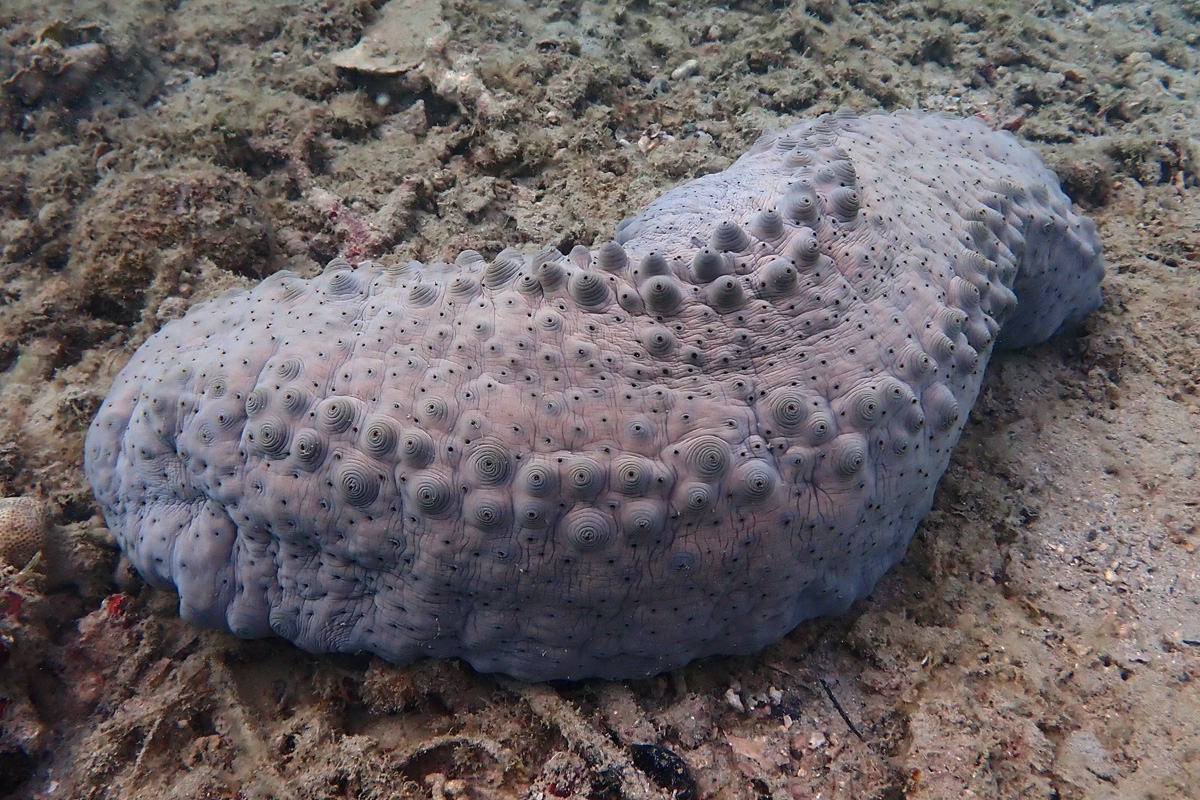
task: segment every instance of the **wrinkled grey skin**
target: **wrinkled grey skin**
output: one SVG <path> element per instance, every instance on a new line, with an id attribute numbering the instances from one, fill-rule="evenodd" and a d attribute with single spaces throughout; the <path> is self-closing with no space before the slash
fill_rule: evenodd
<path id="1" fill-rule="evenodd" d="M 843 612 L 899 560 L 931 503 L 997 340 L 1014 347 L 1043 340 L 1097 307 L 1103 267 L 1094 226 L 1073 214 L 1055 179 L 1033 152 L 976 121 L 912 115 L 852 117 L 839 113 L 766 137 L 730 168 L 671 190 L 619 227 L 614 244 L 528 258 L 509 250 L 490 263 L 468 251 L 453 264 L 351 267 L 340 259 L 312 281 L 287 273 L 194 308 L 147 341 L 120 374 L 87 436 L 85 469 L 117 540 L 149 583 L 178 590 L 183 618 L 245 637 L 281 636 L 310 651 L 370 651 L 394 662 L 458 655 L 476 668 L 531 679 L 648 676 L 714 653 L 750 653 L 781 637 L 806 618 Z"/>

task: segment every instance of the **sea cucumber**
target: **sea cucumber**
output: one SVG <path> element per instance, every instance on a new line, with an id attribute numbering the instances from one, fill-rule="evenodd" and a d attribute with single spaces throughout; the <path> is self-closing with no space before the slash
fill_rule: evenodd
<path id="1" fill-rule="evenodd" d="M 312 652 L 370 651 L 394 662 L 457 655 L 477 668 L 532 679 L 647 676 L 710 654 L 755 652 L 810 617 L 843 612 L 900 559 L 933 498 L 994 348 L 1039 342 L 1098 307 L 1103 264 L 1094 225 L 1078 216 L 1037 154 L 977 121 L 910 114 L 854 116 L 839 112 L 764 137 L 729 169 L 679 185 L 618 226 L 614 240 L 588 250 L 499 253 L 491 262 L 468 250 L 452 264 L 357 265 L 338 259 L 312 281 L 281 271 L 258 285 L 197 306 L 146 341 L 121 373 L 87 434 L 85 468 L 111 530 L 147 582 L 177 590 L 184 619 L 246 637 L 281 636 Z"/>

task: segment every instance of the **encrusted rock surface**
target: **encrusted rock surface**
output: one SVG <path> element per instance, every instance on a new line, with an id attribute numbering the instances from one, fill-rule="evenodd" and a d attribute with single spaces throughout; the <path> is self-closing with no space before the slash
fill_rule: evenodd
<path id="1" fill-rule="evenodd" d="M 453 264 L 353 267 L 341 260 L 312 282 L 287 272 L 196 308 L 147 341 L 120 375 L 88 435 L 85 467 L 110 526 L 133 562 L 152 584 L 177 589 L 184 618 L 246 637 L 279 635 L 313 651 L 370 651 L 397 662 L 425 656 L 461 656 L 478 669 L 533 679 L 653 675 L 707 654 L 750 652 L 778 638 L 806 618 L 843 611 L 902 556 L 946 466 L 996 341 L 1013 347 L 1042 340 L 1097 307 L 1103 266 L 1093 225 L 1074 215 L 1053 174 L 1013 137 L 972 121 L 912 115 L 832 115 L 764 138 L 731 168 L 673 189 L 618 227 L 615 243 L 529 258 L 509 249 L 490 263 L 468 251 Z"/>
<path id="2" fill-rule="evenodd" d="M 19 568 L 24 567 L 44 546 L 48 528 L 48 521 L 44 502 L 34 497 L 0 497 L 0 567 L 7 565 Z"/>

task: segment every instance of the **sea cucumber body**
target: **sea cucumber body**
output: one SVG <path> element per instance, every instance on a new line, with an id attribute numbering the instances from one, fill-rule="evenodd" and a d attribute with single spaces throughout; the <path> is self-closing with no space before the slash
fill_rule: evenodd
<path id="1" fill-rule="evenodd" d="M 183 618 L 245 637 L 281 636 L 310 651 L 370 651 L 395 662 L 458 655 L 478 669 L 533 679 L 648 676 L 714 653 L 752 653 L 811 617 L 844 611 L 900 559 L 932 499 L 997 341 L 1014 347 L 1043 339 L 1097 307 L 1103 266 L 1093 225 L 1073 214 L 1052 173 L 1013 137 L 971 121 L 914 115 L 832 115 L 765 137 L 730 168 L 671 190 L 619 226 L 614 243 L 528 257 L 508 249 L 489 262 L 469 251 L 452 264 L 357 267 L 338 260 L 313 281 L 280 272 L 255 288 L 200 305 L 147 340 L 122 372 L 88 433 L 85 467 L 112 531 L 149 583 L 178 590 Z"/>

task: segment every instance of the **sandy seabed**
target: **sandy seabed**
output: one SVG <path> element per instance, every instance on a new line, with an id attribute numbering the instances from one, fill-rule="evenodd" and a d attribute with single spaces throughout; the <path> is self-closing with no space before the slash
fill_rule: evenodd
<path id="1" fill-rule="evenodd" d="M 54 798 L 730 798 L 1192 798 L 1200 789 L 1200 530 L 1200 119 L 1200 3 L 928 0 L 921 2 L 591 2 L 142 0 L 130 3 L 7 0 L 0 16 L 0 495 L 44 498 L 53 524 L 45 552 L 31 568 L 0 573 L 0 796 Z M 764 130 L 844 106 L 859 111 L 912 108 L 978 116 L 1035 146 L 1101 232 L 1109 265 L 1104 306 L 1077 332 L 1030 350 L 997 355 L 932 511 L 903 562 L 847 617 L 811 622 L 753 658 L 713 658 L 647 681 L 525 685 L 443 661 L 397 667 L 365 657 L 310 656 L 278 641 L 246 642 L 183 625 L 171 594 L 149 590 L 122 568 L 81 472 L 83 434 L 117 370 L 146 336 L 196 302 L 287 267 L 312 276 L 333 256 L 439 260 L 471 247 L 492 256 L 502 248 L 603 242 L 620 219 L 671 185 L 725 166 Z"/>

